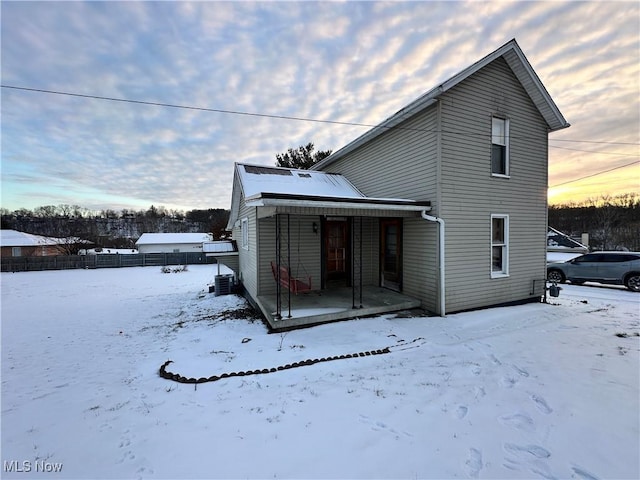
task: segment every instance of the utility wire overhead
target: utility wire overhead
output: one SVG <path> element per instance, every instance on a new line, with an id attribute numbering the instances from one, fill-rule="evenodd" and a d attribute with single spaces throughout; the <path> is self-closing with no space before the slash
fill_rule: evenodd
<path id="1" fill-rule="evenodd" d="M 145 101 L 78 93 L 66 92 L 9 85 L 1 84 L 1 88 L 75 97 L 116 102 L 181 109 L 246 116 L 320 123 L 371 128 L 393 128 L 378 124 L 368 124 L 364 123 L 317 119 L 301 117 L 240 111 L 183 105 L 160 102 Z M 558 142 L 589 143 L 594 144 L 625 145 L 640 145 L 640 143 L 595 141 L 589 140 L 561 139 L 554 139 L 551 141 Z M 401 127 L 395 126 L 394 128 L 418 132 L 437 133 L 435 130 L 428 130 L 416 128 Z M 444 133 L 462 135 L 475 135 L 467 132 L 442 131 Z M 589 153 L 605 153 L 605 152 L 583 151 Z M 614 154 L 618 155 L 627 156 L 628 154 Z M 555 148 L 563 148 L 551 145 L 549 145 Z M 482 136 L 487 136 L 484 134 L 476 134 Z M 517 138 L 512 135 L 511 138 Z M 613 155 L 614 153 L 607 153 Z"/>
<path id="2" fill-rule="evenodd" d="M 631 154 L 612 152 L 597 151 L 589 150 L 585 150 L 558 146 L 549 144 L 549 148 L 554 148 L 573 151 L 583 152 L 593 154 L 606 155 L 623 156 L 634 157 L 638 158 L 638 154 Z"/>
<path id="3" fill-rule="evenodd" d="M 586 179 L 590 178 L 610 172 L 616 170 L 624 168 L 640 163 L 637 159 L 636 161 L 619 166 L 599 172 L 585 176 L 572 180 L 561 183 L 547 187 L 550 188 L 554 188 Z"/>

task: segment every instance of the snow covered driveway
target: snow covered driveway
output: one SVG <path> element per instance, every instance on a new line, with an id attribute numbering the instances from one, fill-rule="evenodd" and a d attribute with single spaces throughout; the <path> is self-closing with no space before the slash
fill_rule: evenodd
<path id="1" fill-rule="evenodd" d="M 205 292 L 216 271 L 210 266 L 190 266 L 188 272 L 165 274 L 153 267 L 49 272 L 2 273 L 2 478 L 568 478 L 583 479 L 640 478 L 639 407 L 640 295 L 622 289 L 565 285 L 554 305 L 535 304 L 430 318 L 397 318 L 393 315 L 337 323 L 271 336 L 238 296 L 216 297 Z M 328 362 L 264 375 L 231 378 L 195 386 L 171 382 L 157 376 L 159 366 L 171 358 L 170 370 L 189 377 L 218 375 L 225 372 L 276 367 L 287 363 L 406 344 L 417 347 L 374 356 Z"/>

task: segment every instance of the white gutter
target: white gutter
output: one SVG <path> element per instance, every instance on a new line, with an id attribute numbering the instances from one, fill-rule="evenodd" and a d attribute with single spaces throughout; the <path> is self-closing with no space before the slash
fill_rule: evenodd
<path id="1" fill-rule="evenodd" d="M 445 287 L 445 223 L 443 219 L 426 214 L 427 210 L 423 210 L 421 213 L 421 217 L 426 220 L 432 222 L 437 222 L 439 225 L 439 243 L 438 247 L 439 251 L 439 286 L 440 308 L 440 316 L 446 316 Z"/>
<path id="2" fill-rule="evenodd" d="M 282 199 L 262 198 L 258 197 L 253 199 L 249 198 L 246 199 L 246 205 L 253 207 L 307 207 L 330 208 L 373 210 L 380 210 L 424 212 L 429 211 L 431 207 L 423 205 L 407 203 L 402 203 L 394 204 L 392 199 L 389 203 L 350 202 L 343 200 L 338 200 L 334 201 L 328 200 L 324 200 Z"/>

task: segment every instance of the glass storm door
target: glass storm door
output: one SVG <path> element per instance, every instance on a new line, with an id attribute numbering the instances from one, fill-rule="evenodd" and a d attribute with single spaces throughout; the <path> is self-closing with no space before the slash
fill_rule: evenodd
<path id="1" fill-rule="evenodd" d="M 402 274 L 401 268 L 402 264 L 402 254 L 401 249 L 402 241 L 401 237 L 402 229 L 402 224 L 400 219 L 386 219 L 381 221 L 380 263 L 381 273 L 381 283 L 383 287 L 389 288 L 397 291 L 401 290 Z"/>
<path id="2" fill-rule="evenodd" d="M 329 281 L 346 281 L 347 277 L 348 251 L 347 221 L 338 220 L 340 221 L 327 220 L 324 225 L 325 239 L 326 265 L 326 279 Z"/>

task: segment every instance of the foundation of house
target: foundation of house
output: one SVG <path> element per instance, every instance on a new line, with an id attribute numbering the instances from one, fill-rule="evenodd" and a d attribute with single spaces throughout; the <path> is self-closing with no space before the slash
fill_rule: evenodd
<path id="1" fill-rule="evenodd" d="M 362 308 L 358 298 L 354 309 L 352 288 L 332 288 L 295 295 L 291 293 L 291 302 L 290 309 L 287 303 L 288 292 L 283 293 L 281 312 L 281 318 L 276 317 L 276 295 L 264 296 L 259 296 L 257 302 L 265 317 L 272 331 L 278 331 L 313 325 L 352 318 L 368 316 L 416 308 L 421 305 L 419 300 L 382 287 L 364 286 L 362 293 Z"/>

